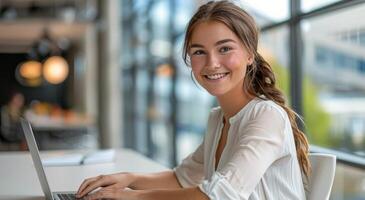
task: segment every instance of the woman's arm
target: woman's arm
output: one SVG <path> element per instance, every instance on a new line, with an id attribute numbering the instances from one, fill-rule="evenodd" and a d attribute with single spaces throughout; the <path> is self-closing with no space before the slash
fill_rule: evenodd
<path id="1" fill-rule="evenodd" d="M 133 180 L 129 186 L 132 189 L 138 190 L 163 188 L 164 189 L 175 189 L 182 188 L 178 181 L 174 171 L 170 170 L 169 171 L 159 172 L 160 173 L 144 174 L 131 174 Z"/>
<path id="2" fill-rule="evenodd" d="M 141 191 L 140 194 L 136 195 L 137 196 L 136 200 L 138 199 L 141 200 L 172 200 L 170 199 L 179 200 L 187 200 L 185 199 L 194 200 L 209 200 L 209 198 L 197 187 L 193 187 L 195 188 L 187 188 L 168 190 L 149 190 Z"/>
<path id="3" fill-rule="evenodd" d="M 129 188 L 137 190 L 148 189 L 176 189 L 181 188 L 173 170 L 166 171 L 152 174 L 146 174 L 124 173 L 119 173 L 107 175 L 102 175 L 95 177 L 89 178 L 83 181 L 78 190 L 77 195 L 78 198 L 82 197 L 99 188 L 99 187 L 112 189 L 116 188 L 120 190 L 130 187 Z"/>
<path id="4" fill-rule="evenodd" d="M 157 173 L 149 174 L 125 173 L 119 173 L 108 175 L 103 175 L 86 179 L 80 186 L 77 193 L 77 197 L 79 198 L 83 197 L 97 189 L 101 189 L 98 191 L 103 191 L 107 193 L 111 191 L 120 193 L 121 192 L 136 195 L 143 194 L 143 190 L 149 190 L 150 195 L 156 195 L 154 192 L 157 192 L 157 195 L 160 194 L 157 190 L 150 190 L 153 189 L 159 189 L 165 192 L 170 190 L 171 193 L 174 189 L 179 194 L 179 189 L 183 190 L 182 185 L 186 188 L 196 186 L 203 180 L 204 172 L 203 164 L 204 152 L 204 140 L 196 151 L 186 158 L 182 163 L 182 164 L 175 168 L 175 171 L 171 170 Z M 178 175 L 180 180 L 178 181 L 176 174 Z M 179 181 L 181 181 L 181 186 Z M 128 188 L 133 190 L 126 189 Z"/>
<path id="5" fill-rule="evenodd" d="M 170 199 L 179 200 L 187 200 L 185 199 L 194 200 L 209 200 L 209 198 L 197 187 L 193 188 L 188 188 L 164 190 L 165 189 L 151 190 L 129 190 L 107 189 L 102 189 L 85 197 L 86 200 L 107 199 L 130 200 L 172 200 Z"/>

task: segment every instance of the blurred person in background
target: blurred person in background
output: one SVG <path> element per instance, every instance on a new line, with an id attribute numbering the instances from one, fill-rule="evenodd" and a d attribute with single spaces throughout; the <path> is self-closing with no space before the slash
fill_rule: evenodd
<path id="1" fill-rule="evenodd" d="M 15 145 L 17 150 L 26 150 L 26 146 L 22 129 L 21 128 L 20 122 L 20 118 L 23 117 L 24 111 L 24 97 L 22 93 L 15 91 L 13 91 L 10 95 L 10 99 L 7 104 L 1 107 L 1 138 L 5 143 L 14 144 L 11 146 Z"/>

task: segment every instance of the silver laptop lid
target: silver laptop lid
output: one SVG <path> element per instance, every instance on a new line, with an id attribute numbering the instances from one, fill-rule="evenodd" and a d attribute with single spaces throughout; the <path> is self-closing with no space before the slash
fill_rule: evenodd
<path id="1" fill-rule="evenodd" d="M 47 200 L 53 200 L 53 196 L 48 183 L 44 170 L 39 153 L 39 152 L 34 136 L 30 123 L 24 119 L 21 119 L 21 123 L 22 127 L 27 143 L 33 162 L 43 191 Z"/>

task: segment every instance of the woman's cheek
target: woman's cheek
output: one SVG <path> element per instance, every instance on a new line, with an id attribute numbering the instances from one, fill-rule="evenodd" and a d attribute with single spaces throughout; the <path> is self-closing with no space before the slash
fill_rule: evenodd
<path id="1" fill-rule="evenodd" d="M 243 61 L 243 58 L 233 54 L 231 55 L 229 55 L 224 61 L 224 65 L 231 69 L 234 69 L 242 67 L 245 64 L 241 61 Z"/>
<path id="2" fill-rule="evenodd" d="M 192 57 L 191 60 L 191 66 L 193 70 L 194 71 L 202 69 L 204 66 L 204 62 L 203 58 L 197 57 Z"/>
<path id="3" fill-rule="evenodd" d="M 201 85 L 201 81 L 202 77 L 201 74 L 201 70 L 193 67 L 192 70 L 193 75 L 196 81 L 197 80 Z"/>

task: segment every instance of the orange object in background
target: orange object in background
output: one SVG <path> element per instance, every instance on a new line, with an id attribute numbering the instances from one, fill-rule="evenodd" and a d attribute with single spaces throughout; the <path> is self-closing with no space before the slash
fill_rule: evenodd
<path id="1" fill-rule="evenodd" d="M 63 117 L 63 112 L 64 112 L 61 107 L 60 107 L 56 105 L 55 105 L 51 107 L 50 112 L 50 117 L 55 118 L 59 118 Z"/>
<path id="2" fill-rule="evenodd" d="M 69 125 L 74 126 L 85 125 L 89 125 L 93 124 L 93 120 L 85 114 L 77 112 L 71 109 L 63 109 L 58 105 L 45 102 L 40 102 L 36 101 L 36 102 L 31 103 L 31 107 L 26 112 L 25 116 L 32 124 L 44 126 L 54 126 L 52 125 L 58 126 Z"/>

